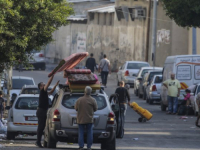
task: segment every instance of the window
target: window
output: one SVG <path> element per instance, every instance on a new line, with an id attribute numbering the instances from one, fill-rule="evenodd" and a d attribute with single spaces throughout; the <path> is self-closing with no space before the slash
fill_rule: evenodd
<path id="1" fill-rule="evenodd" d="M 129 8 L 129 11 L 132 22 L 133 21 L 135 20 L 135 9 L 133 8 Z"/>
<path id="2" fill-rule="evenodd" d="M 65 95 L 63 99 L 62 104 L 63 106 L 70 109 L 74 109 L 74 107 L 76 103 L 76 101 L 83 95 L 75 95 L 69 96 L 71 95 Z M 99 96 L 93 95 L 95 96 L 92 96 L 96 101 L 97 102 L 98 110 L 102 110 L 103 109 L 107 106 L 106 103 L 105 98 L 103 96 Z"/>
<path id="3" fill-rule="evenodd" d="M 180 65 L 182 66 L 178 66 L 177 69 L 177 73 L 176 73 L 178 81 L 179 80 L 190 80 L 191 78 L 191 66 L 187 65 Z"/>
<path id="4" fill-rule="evenodd" d="M 91 21 L 95 20 L 94 19 L 94 13 L 91 13 L 89 14 L 90 20 Z"/>
<path id="5" fill-rule="evenodd" d="M 121 7 L 116 7 L 116 9 L 115 7 L 116 11 L 117 17 L 119 22 L 120 20 L 125 18 L 124 15 L 124 14 Z"/>
<path id="6" fill-rule="evenodd" d="M 200 65 L 196 65 L 195 68 L 194 76 L 196 80 L 200 80 Z"/>
<path id="7" fill-rule="evenodd" d="M 160 76 L 156 76 L 155 81 L 155 83 L 162 83 L 162 77 Z"/>
<path id="8" fill-rule="evenodd" d="M 22 97 L 18 99 L 16 104 L 15 107 L 17 109 L 32 110 L 36 110 L 39 104 L 39 97 Z"/>
<path id="9" fill-rule="evenodd" d="M 106 19 L 107 16 L 105 12 L 104 14 L 104 25 L 106 25 L 106 21 L 107 17 Z"/>
<path id="10" fill-rule="evenodd" d="M 34 85 L 33 81 L 29 79 L 12 79 L 12 88 L 15 89 L 20 89 L 25 85 Z"/>
<path id="11" fill-rule="evenodd" d="M 143 67 L 149 67 L 149 64 L 141 63 L 128 63 L 127 68 L 128 69 L 141 69 Z"/>
<path id="12" fill-rule="evenodd" d="M 150 82 L 155 75 L 162 75 L 162 72 L 151 72 L 149 76 L 148 81 Z"/>

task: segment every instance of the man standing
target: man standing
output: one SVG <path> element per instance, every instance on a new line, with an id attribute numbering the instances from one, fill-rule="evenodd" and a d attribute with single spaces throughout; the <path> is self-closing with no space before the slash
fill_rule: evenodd
<path id="1" fill-rule="evenodd" d="M 125 109 L 124 113 L 124 117 L 126 115 L 127 107 L 127 98 L 128 100 L 128 104 L 130 107 L 130 96 L 128 90 L 124 87 L 125 85 L 123 81 L 121 81 L 120 83 L 119 81 L 119 86 L 121 86 L 117 88 L 115 92 L 117 94 L 118 94 L 119 101 L 120 105 L 124 105 Z"/>
<path id="2" fill-rule="evenodd" d="M 171 114 L 173 114 L 171 113 L 176 114 L 177 112 L 178 102 L 178 98 L 180 95 L 180 90 L 181 86 L 179 81 L 176 78 L 175 80 L 175 75 L 173 72 L 171 75 L 171 79 L 167 80 L 164 83 L 163 81 L 163 85 L 168 89 L 168 112 L 166 113 Z"/>
<path id="3" fill-rule="evenodd" d="M 1 90 L 0 92 L 0 116 L 1 114 L 0 121 L 1 121 L 3 117 L 3 112 L 5 108 L 5 100 L 3 98 L 3 94 Z"/>
<path id="4" fill-rule="evenodd" d="M 100 61 L 99 68 L 99 72 L 101 72 L 102 85 L 103 84 L 106 88 L 107 82 L 107 78 L 110 71 L 111 73 L 110 62 L 109 60 L 108 60 L 106 55 L 104 53 L 104 58 Z"/>
<path id="5" fill-rule="evenodd" d="M 91 148 L 93 141 L 93 116 L 95 111 L 97 111 L 97 104 L 95 99 L 91 97 L 92 88 L 88 86 L 85 89 L 85 95 L 77 100 L 76 105 L 75 103 L 75 108 L 77 112 L 77 122 L 79 126 L 79 136 L 78 140 L 79 146 L 79 150 L 84 150 L 84 130 L 86 127 L 87 137 L 87 150 L 91 150 Z"/>
<path id="6" fill-rule="evenodd" d="M 92 73 L 94 73 L 94 68 L 98 69 L 97 68 L 96 65 L 96 61 L 93 57 L 93 53 L 91 53 L 90 56 L 91 57 L 87 59 L 86 64 L 86 68 L 91 70 Z"/>
<path id="7" fill-rule="evenodd" d="M 48 95 L 52 94 L 54 91 L 56 87 L 59 83 L 59 80 L 57 83 L 54 87 L 50 92 L 47 92 L 48 88 L 50 85 L 54 77 L 54 74 L 49 80 L 47 84 L 46 85 L 42 82 L 41 81 L 38 85 L 38 87 L 40 90 L 39 103 L 38 108 L 36 113 L 38 120 L 37 138 L 37 140 L 35 144 L 38 147 L 43 148 L 41 144 L 41 140 L 44 128 L 45 128 L 46 121 L 47 115 L 47 111 L 49 107 L 49 100 Z"/>

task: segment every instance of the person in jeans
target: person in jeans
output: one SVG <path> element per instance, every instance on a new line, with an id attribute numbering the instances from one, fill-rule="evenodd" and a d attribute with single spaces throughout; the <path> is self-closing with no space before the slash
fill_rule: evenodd
<path id="1" fill-rule="evenodd" d="M 179 81 L 176 79 L 175 78 L 175 74 L 172 73 L 171 75 L 171 79 L 167 80 L 164 83 L 163 81 L 163 85 L 168 89 L 168 110 L 167 114 L 173 114 L 171 113 L 176 114 L 177 112 L 178 102 L 178 98 L 180 95 L 180 90 L 181 86 Z"/>
<path id="2" fill-rule="evenodd" d="M 93 53 L 91 53 L 90 56 L 91 57 L 87 59 L 86 64 L 86 68 L 91 70 L 92 73 L 94 73 L 94 68 L 98 69 L 97 68 L 96 65 L 96 61 L 94 57 L 93 59 Z"/>
<path id="3" fill-rule="evenodd" d="M 1 114 L 0 121 L 1 121 L 3 117 L 3 112 L 5 108 L 5 100 L 3 98 L 3 94 L 1 90 L 0 92 L 0 116 Z"/>
<path id="4" fill-rule="evenodd" d="M 59 83 L 59 80 L 57 83 L 50 92 L 47 92 L 48 88 L 50 85 L 54 77 L 54 74 L 49 80 L 47 84 L 46 85 L 42 82 L 41 81 L 38 85 L 39 90 L 40 88 L 39 103 L 38 108 L 36 114 L 36 115 L 38 119 L 37 137 L 37 140 L 35 144 L 38 147 L 43 148 L 43 146 L 41 144 L 41 140 L 43 133 L 44 127 L 45 129 L 47 115 L 47 111 L 49 107 L 49 100 L 48 95 L 51 95 L 54 91 L 56 87 Z"/>
<path id="5" fill-rule="evenodd" d="M 108 60 L 106 55 L 104 53 L 104 58 L 100 61 L 99 68 L 99 72 L 101 72 L 102 85 L 103 84 L 106 88 L 107 82 L 107 78 L 110 71 L 111 73 L 110 65 L 110 61 Z"/>
<path id="6" fill-rule="evenodd" d="M 122 80 L 120 83 L 119 81 L 119 86 L 121 86 L 117 88 L 115 92 L 117 95 L 118 93 L 118 97 L 119 99 L 120 105 L 124 105 L 125 109 L 124 113 L 124 117 L 126 115 L 127 105 L 127 98 L 128 100 L 128 104 L 130 107 L 130 96 L 129 92 L 127 88 L 129 87 L 127 85 L 125 89 L 124 85 L 125 87 L 125 84 Z"/>
<path id="7" fill-rule="evenodd" d="M 79 131 L 78 129 L 79 135 L 78 140 L 79 146 L 79 150 L 84 150 L 84 131 L 86 128 L 87 136 L 87 149 L 90 150 L 93 142 L 93 118 L 94 112 L 98 110 L 97 104 L 95 99 L 91 97 L 92 88 L 88 86 L 85 89 L 85 94 L 84 96 L 79 98 L 77 101 L 75 105 L 75 109 L 77 112 L 77 123 L 79 127 Z"/>

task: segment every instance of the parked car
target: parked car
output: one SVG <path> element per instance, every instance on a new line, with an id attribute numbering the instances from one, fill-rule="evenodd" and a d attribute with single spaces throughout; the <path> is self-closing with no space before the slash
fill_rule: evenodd
<path id="1" fill-rule="evenodd" d="M 38 93 L 37 95 L 32 94 L 25 95 L 25 94 L 17 97 L 15 102 L 13 103 L 12 108 L 10 108 L 8 115 L 7 134 L 7 139 L 11 140 L 15 139 L 16 136 L 20 134 L 36 135 L 37 129 L 37 123 L 38 123 L 36 115 L 36 111 L 38 106 L 39 97 Z"/>
<path id="2" fill-rule="evenodd" d="M 40 91 L 36 85 L 24 85 L 22 88 L 21 93 L 20 91 L 20 95 L 23 94 L 40 94 Z M 55 95 L 59 90 L 59 89 L 57 86 L 56 88 L 52 94 L 50 96 L 49 94 L 49 98 L 51 99 L 52 102 L 54 95 L 55 97 Z M 48 92 L 52 90 L 54 86 L 49 86 L 48 88 Z"/>
<path id="3" fill-rule="evenodd" d="M 142 67 L 138 73 L 135 79 L 134 80 L 134 92 L 137 97 L 138 95 L 139 84 L 142 82 L 142 79 L 146 73 L 150 70 L 159 69 L 163 69 L 160 67 Z"/>
<path id="4" fill-rule="evenodd" d="M 182 90 L 183 89 L 186 89 L 192 85 L 196 84 L 200 82 L 200 61 L 200 55 L 178 55 L 174 56 L 170 56 L 166 58 L 163 71 L 163 81 L 170 79 L 171 72 L 176 74 L 176 78 L 180 81 Z M 162 86 L 161 89 L 161 106 L 166 109 L 167 105 L 168 107 L 168 102 L 167 98 L 168 92 L 167 88 L 164 86 Z"/>
<path id="5" fill-rule="evenodd" d="M 197 104 L 197 96 L 200 91 L 200 83 L 193 85 L 188 88 L 191 92 L 190 95 L 191 95 L 190 99 L 192 107 L 193 107 L 194 113 L 196 115 L 198 115 L 199 109 L 198 105 Z"/>
<path id="6" fill-rule="evenodd" d="M 40 70 L 38 69 L 43 70 L 47 69 L 46 68 L 46 64 L 44 55 L 44 51 L 42 50 L 40 51 L 34 50 L 29 54 L 27 54 L 27 55 L 29 59 L 29 64 L 30 64 L 34 67 L 29 69 L 31 69 Z M 24 65 L 15 65 L 15 67 L 16 71 L 17 69 L 21 69 L 18 67 L 22 67 L 20 68 L 22 69 L 26 69 L 22 66 Z"/>
<path id="7" fill-rule="evenodd" d="M 138 92 L 139 98 L 142 98 L 142 96 L 145 101 L 146 99 L 146 92 L 147 84 L 148 86 L 150 82 L 154 76 L 155 75 L 161 75 L 162 73 L 162 69 L 157 69 L 159 70 L 149 70 L 144 80 L 142 80 L 142 83 L 141 81 L 139 85 Z"/>
<path id="8" fill-rule="evenodd" d="M 160 97 L 160 92 L 162 84 L 162 75 L 155 75 L 152 79 L 150 83 L 147 85 L 146 92 L 146 102 L 150 104 L 153 104 L 154 100 L 155 101 L 159 102 L 161 100 Z"/>
<path id="9" fill-rule="evenodd" d="M 129 84 L 130 86 L 134 86 L 134 79 L 136 78 L 136 74 L 137 75 L 139 70 L 143 67 L 148 67 L 150 66 L 149 63 L 145 62 L 137 61 L 126 61 L 122 67 L 119 67 L 119 71 L 117 73 L 117 85 L 118 83 L 118 86 L 120 81 L 124 81 L 126 83 L 124 84 Z"/>
<path id="10" fill-rule="evenodd" d="M 13 76 L 12 79 L 12 89 L 10 91 L 10 97 L 12 97 L 12 94 L 15 93 L 16 95 L 20 95 L 19 94 L 21 90 L 24 85 L 35 85 L 34 79 L 30 77 L 18 76 Z M 7 93 L 7 82 L 5 82 L 3 89 L 4 93 Z"/>
<path id="11" fill-rule="evenodd" d="M 74 108 L 76 102 L 78 98 L 83 96 L 85 94 L 83 93 L 72 93 L 69 91 L 64 87 L 60 88 L 59 92 L 54 97 L 53 103 L 52 107 L 48 110 L 47 117 L 46 125 L 44 133 L 44 147 L 52 148 L 56 148 L 56 145 L 58 141 L 63 142 L 74 143 L 78 143 L 78 132 L 77 117 L 77 113 L 75 109 Z M 93 133 L 94 143 L 100 143 L 101 145 L 101 149 L 111 150 L 115 150 L 116 144 L 116 123 L 115 116 L 111 108 L 109 100 L 106 94 L 102 89 L 91 95 L 96 101 L 98 106 L 98 110 L 94 113 L 94 126 Z"/>

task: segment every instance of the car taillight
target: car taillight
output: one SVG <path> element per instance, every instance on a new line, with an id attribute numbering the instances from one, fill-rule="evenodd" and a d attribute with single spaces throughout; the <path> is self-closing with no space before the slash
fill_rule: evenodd
<path id="1" fill-rule="evenodd" d="M 60 120 L 60 112 L 56 109 L 54 112 L 53 121 L 55 122 L 59 122 Z"/>
<path id="2" fill-rule="evenodd" d="M 39 57 L 44 57 L 44 54 L 41 53 L 40 55 L 39 53 Z"/>
<path id="3" fill-rule="evenodd" d="M 157 91 L 156 85 L 153 85 L 152 87 L 152 91 Z"/>
<path id="4" fill-rule="evenodd" d="M 107 124 L 114 124 L 115 116 L 113 113 L 109 113 L 108 118 Z"/>
<path id="5" fill-rule="evenodd" d="M 129 72 L 128 70 L 125 72 L 125 76 L 129 76 Z"/>

